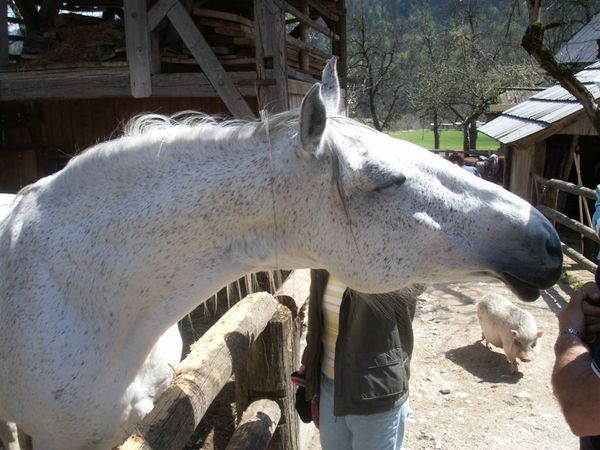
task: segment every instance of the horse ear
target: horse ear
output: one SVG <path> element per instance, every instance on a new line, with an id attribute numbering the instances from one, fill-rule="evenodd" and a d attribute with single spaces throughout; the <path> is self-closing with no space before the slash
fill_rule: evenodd
<path id="1" fill-rule="evenodd" d="M 304 98 L 302 102 L 300 117 L 300 134 L 301 146 L 305 153 L 315 156 L 320 147 L 323 135 L 326 127 L 327 119 L 327 113 L 325 105 L 320 95 L 321 87 L 317 82 L 309 91 Z"/>
<path id="2" fill-rule="evenodd" d="M 337 62 L 337 58 L 335 56 L 329 59 L 322 73 L 322 81 L 321 94 L 326 107 L 327 112 L 330 114 L 338 114 L 340 106 L 340 86 L 336 68 Z"/>

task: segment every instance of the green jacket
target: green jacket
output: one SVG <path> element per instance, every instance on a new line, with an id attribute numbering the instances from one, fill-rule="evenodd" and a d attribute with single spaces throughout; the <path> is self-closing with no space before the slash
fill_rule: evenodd
<path id="1" fill-rule="evenodd" d="M 365 294 L 349 289 L 345 291 L 339 318 L 339 332 L 336 344 L 335 369 L 334 415 L 364 415 L 386 411 L 404 403 L 408 396 L 411 357 L 413 349 L 412 320 L 415 312 L 416 298 L 422 291 L 419 286 L 390 294 Z M 319 393 L 321 370 L 322 336 L 322 314 L 321 303 L 329 275 L 326 270 L 311 270 L 311 277 L 307 345 L 303 358 L 306 369 L 306 400 Z M 379 298 L 394 307 L 387 308 L 386 313 L 376 311 L 368 304 Z"/>

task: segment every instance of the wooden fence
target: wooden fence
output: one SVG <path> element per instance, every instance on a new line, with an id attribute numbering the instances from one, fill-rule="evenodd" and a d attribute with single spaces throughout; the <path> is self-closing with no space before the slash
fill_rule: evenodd
<path id="1" fill-rule="evenodd" d="M 231 377 L 235 373 L 237 411 L 240 421 L 228 445 L 227 449 L 277 449 L 296 450 L 304 447 L 309 438 L 304 435 L 313 429 L 302 425 L 294 410 L 294 391 L 289 376 L 300 364 L 303 311 L 310 290 L 310 270 L 293 271 L 274 295 L 262 292 L 249 295 L 235 305 L 191 347 L 190 353 L 174 370 L 174 378 L 170 386 L 156 401 L 153 410 L 145 417 L 136 430 L 119 449 L 181 449 L 188 442 L 211 403 Z"/>
<path id="2" fill-rule="evenodd" d="M 564 181 L 555 179 L 548 179 L 536 174 L 532 174 L 533 179 L 536 186 L 535 191 L 538 197 L 537 205 L 537 209 L 544 214 L 547 218 L 555 223 L 559 223 L 564 226 L 578 233 L 582 238 L 586 238 L 596 243 L 600 244 L 600 239 L 591 226 L 592 221 L 590 208 L 587 200 L 596 201 L 596 195 L 594 190 L 588 188 Z M 578 221 L 558 211 L 558 196 L 559 192 L 563 192 L 574 195 L 578 197 L 579 209 L 580 216 Z M 581 253 L 562 242 L 562 247 L 563 253 L 580 264 L 588 270 L 595 274 L 597 264 L 589 259 Z M 552 202 L 552 206 L 547 205 Z"/>

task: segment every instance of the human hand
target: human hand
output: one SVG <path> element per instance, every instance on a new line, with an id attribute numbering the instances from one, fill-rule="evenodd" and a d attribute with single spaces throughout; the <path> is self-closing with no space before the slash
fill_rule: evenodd
<path id="1" fill-rule="evenodd" d="M 585 284 L 582 288 L 573 292 L 569 302 L 559 316 L 559 328 L 564 329 L 568 327 L 574 328 L 583 334 L 586 330 L 587 319 L 584 311 L 584 303 L 590 302 L 585 307 L 590 314 L 589 323 L 595 329 L 600 321 L 600 308 L 596 306 L 591 306 L 596 302 L 600 302 L 600 291 L 594 282 L 590 282 Z"/>

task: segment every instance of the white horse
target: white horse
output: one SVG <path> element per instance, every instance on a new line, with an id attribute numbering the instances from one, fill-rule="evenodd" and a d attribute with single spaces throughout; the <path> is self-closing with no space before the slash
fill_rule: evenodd
<path id="1" fill-rule="evenodd" d="M 388 292 L 416 282 L 440 282 L 492 275 L 506 281 L 522 299 L 532 300 L 558 279 L 562 260 L 558 237 L 550 224 L 524 200 L 474 176 L 422 148 L 392 138 L 338 114 L 339 90 L 334 61 L 325 68 L 322 85 L 316 84 L 305 97 L 300 111 L 279 114 L 259 122 L 219 124 L 206 120 L 199 123 L 173 124 L 169 118 L 152 117 L 135 120 L 124 137 L 97 145 L 75 158 L 61 171 L 22 190 L 0 228 L 0 417 L 17 422 L 41 449 L 110 448 L 124 439 L 171 380 L 170 365 L 180 358 L 180 340 L 174 324 L 219 288 L 249 272 L 286 268 L 326 268 L 353 289 L 366 292 Z"/>

